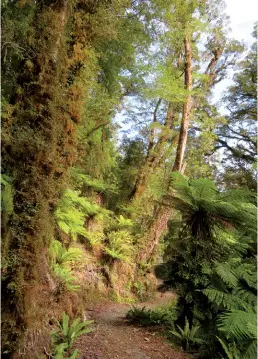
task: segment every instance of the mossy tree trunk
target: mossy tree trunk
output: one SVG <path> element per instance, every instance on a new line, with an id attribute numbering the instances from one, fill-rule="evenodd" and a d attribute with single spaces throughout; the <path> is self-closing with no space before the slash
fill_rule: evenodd
<path id="1" fill-rule="evenodd" d="M 28 41 L 28 59 L 23 61 L 18 78 L 18 85 L 11 99 L 9 115 L 4 125 L 4 129 L 9 132 L 9 141 L 3 143 L 4 152 L 2 165 L 5 172 L 13 176 L 14 199 L 13 197 L 14 211 L 8 236 L 2 239 L 5 243 L 5 255 L 3 259 L 2 296 L 2 311 L 3 353 L 4 357 L 17 356 L 16 349 L 21 343 L 25 329 L 30 327 L 30 321 L 40 321 L 37 308 L 33 309 L 33 302 L 40 298 L 41 290 L 53 291 L 55 286 L 49 270 L 46 256 L 48 246 L 54 235 L 54 226 L 52 214 L 54 208 L 66 181 L 68 171 L 76 159 L 76 153 L 74 149 L 76 123 L 71 112 L 72 106 L 79 107 L 81 96 L 72 97 L 72 85 L 68 85 L 72 60 L 68 61 L 68 53 L 71 49 L 66 40 L 66 27 L 69 20 L 72 7 L 71 1 L 56 1 L 49 6 L 42 3 L 36 4 L 34 20 L 31 26 Z M 34 293 L 37 287 L 37 298 L 30 297 L 27 293 Z"/>

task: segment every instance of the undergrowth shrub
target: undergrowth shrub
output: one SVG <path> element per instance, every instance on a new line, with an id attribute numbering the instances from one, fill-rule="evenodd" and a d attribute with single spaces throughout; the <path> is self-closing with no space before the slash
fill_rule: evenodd
<path id="1" fill-rule="evenodd" d="M 72 274 L 72 269 L 76 263 L 80 263 L 84 260 L 83 257 L 83 251 L 79 248 L 75 248 L 71 247 L 67 250 L 62 244 L 62 243 L 54 239 L 51 243 L 49 251 L 50 260 L 50 264 L 53 271 L 56 277 L 56 282 L 57 286 L 56 291 L 57 294 L 62 294 L 65 290 L 70 291 L 76 291 L 80 289 L 80 285 L 76 285 L 77 278 Z"/>
<path id="2" fill-rule="evenodd" d="M 190 328 L 188 321 L 186 317 L 184 329 L 183 327 L 182 329 L 179 325 L 174 326 L 174 324 L 172 325 L 173 329 L 168 331 L 168 334 L 173 337 L 172 338 L 176 340 L 181 347 L 188 352 L 196 348 L 196 345 L 199 345 L 203 343 L 203 339 L 202 338 L 198 336 L 200 327 L 199 325 L 194 325 Z"/>
<path id="3" fill-rule="evenodd" d="M 131 258 L 133 248 L 132 245 L 132 236 L 130 232 L 126 230 L 120 230 L 116 231 L 113 231 L 107 234 L 107 238 L 108 242 L 105 249 L 107 255 L 113 259 L 116 260 L 121 260 L 127 262 L 129 262 Z"/>
<path id="4" fill-rule="evenodd" d="M 133 307 L 127 312 L 126 316 L 127 320 L 128 318 L 131 322 L 139 324 L 143 326 L 148 326 L 163 325 L 167 327 L 171 326 L 176 317 L 175 303 L 170 303 L 168 306 L 158 307 L 154 309 L 146 309 L 146 307 L 139 308 L 135 306 L 131 306 Z"/>
<path id="5" fill-rule="evenodd" d="M 98 204 L 90 202 L 87 198 L 80 195 L 80 191 L 76 191 L 69 189 L 64 192 L 64 193 L 54 214 L 55 218 L 60 229 L 65 233 L 70 236 L 72 240 L 76 240 L 78 235 L 83 236 L 87 238 L 87 232 L 85 226 L 85 220 L 87 217 L 100 216 L 104 216 L 108 215 L 109 211 L 99 206 Z"/>
<path id="6" fill-rule="evenodd" d="M 54 273 L 57 278 L 56 279 L 56 285 L 57 283 L 56 290 L 56 295 L 60 295 L 66 291 L 77 291 L 80 289 L 80 285 L 76 285 L 77 279 L 72 273 L 71 269 L 61 267 L 57 264 L 56 264 L 52 267 Z"/>
<path id="7" fill-rule="evenodd" d="M 81 335 L 89 333 L 93 330 L 92 326 L 93 321 L 90 320 L 82 321 L 77 317 L 69 326 L 69 317 L 64 311 L 63 313 L 61 322 L 55 319 L 55 322 L 58 328 L 51 330 L 51 341 L 52 351 L 51 358 L 56 359 L 61 359 L 65 358 L 72 359 L 77 359 L 79 355 L 78 349 L 73 350 L 73 346 L 75 342 Z"/>

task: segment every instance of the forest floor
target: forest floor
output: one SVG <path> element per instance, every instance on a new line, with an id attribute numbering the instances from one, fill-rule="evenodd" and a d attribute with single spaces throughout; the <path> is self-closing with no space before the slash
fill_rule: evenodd
<path id="1" fill-rule="evenodd" d="M 126 320 L 125 316 L 130 306 L 129 304 L 122 304 L 111 302 L 106 302 L 100 304 L 89 306 L 87 309 L 88 316 L 95 321 L 95 330 L 91 333 L 83 336 L 76 346 L 80 351 L 81 355 L 80 359 L 190 359 L 189 355 L 185 354 L 182 350 L 173 348 L 165 339 L 161 337 L 159 328 L 143 328 L 136 325 L 133 325 Z M 167 293 L 161 297 L 159 293 L 154 299 L 148 302 L 137 304 L 140 307 L 144 306 L 149 309 L 165 304 L 175 296 L 171 293 Z"/>

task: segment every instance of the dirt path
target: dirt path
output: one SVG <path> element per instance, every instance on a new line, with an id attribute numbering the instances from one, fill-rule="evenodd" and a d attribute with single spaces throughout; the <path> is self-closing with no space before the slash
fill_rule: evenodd
<path id="1" fill-rule="evenodd" d="M 177 349 L 173 349 L 157 332 L 129 324 L 125 317 L 126 313 L 131 306 L 127 304 L 109 303 L 104 303 L 88 309 L 88 316 L 96 322 L 96 330 L 90 334 L 83 336 L 77 346 L 81 353 L 80 359 L 189 359 L 189 356 Z M 157 297 L 154 301 L 139 304 L 139 306 L 145 306 L 151 308 L 165 304 L 174 294 L 167 294 L 163 297 Z"/>

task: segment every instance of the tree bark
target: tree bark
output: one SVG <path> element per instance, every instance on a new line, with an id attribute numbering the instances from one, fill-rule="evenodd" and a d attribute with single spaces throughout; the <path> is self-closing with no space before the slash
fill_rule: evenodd
<path id="1" fill-rule="evenodd" d="M 192 55 L 191 40 L 189 35 L 186 35 L 184 43 L 185 49 L 185 88 L 188 92 L 186 100 L 183 106 L 183 113 L 181 125 L 179 138 L 175 162 L 173 167 L 173 171 L 181 172 L 183 163 L 186 146 L 189 126 L 191 109 L 192 105 L 192 98 L 191 94 L 192 86 Z"/>
<path id="2" fill-rule="evenodd" d="M 5 251 L 5 275 L 2 282 L 3 304 L 2 309 L 2 328 L 7 336 L 3 341 L 4 350 L 14 357 L 16 348 L 21 344 L 25 331 L 38 319 L 40 310 L 32 309 L 26 300 L 27 292 L 36 288 L 38 295 L 34 302 L 40 301 L 42 286 L 47 286 L 50 292 L 55 290 L 56 286 L 50 272 L 46 254 L 50 239 L 54 231 L 52 216 L 53 207 L 58 199 L 59 192 L 63 187 L 64 177 L 72 163 L 62 155 L 73 140 L 66 130 L 66 121 L 69 115 L 62 110 L 64 93 L 60 96 L 60 87 L 64 90 L 63 81 L 67 76 L 69 64 L 63 64 L 62 39 L 65 35 L 65 28 L 67 21 L 67 1 L 56 3 L 54 8 L 43 5 L 38 5 L 31 29 L 34 35 L 35 47 L 35 55 L 31 60 L 34 66 L 33 73 L 23 68 L 17 81 L 23 90 L 23 94 L 15 103 L 12 115 L 13 127 L 9 126 L 12 137 L 12 143 L 5 155 L 5 166 L 4 171 L 15 173 L 13 184 L 14 188 L 14 212 L 13 219 L 10 225 L 10 234 Z M 41 30 L 41 23 L 44 19 L 45 27 Z M 16 126 L 20 129 L 19 133 L 12 129 Z M 62 63 L 62 71 L 57 67 Z M 56 96 L 58 89 L 60 98 Z M 12 333 L 15 325 L 15 334 Z"/>
<path id="3" fill-rule="evenodd" d="M 169 131 L 172 127 L 174 115 L 171 101 L 168 105 L 166 120 L 165 121 L 164 127 L 155 145 L 154 140 L 154 129 L 151 130 L 149 145 L 147 155 L 145 161 L 145 163 L 140 170 L 137 178 L 135 186 L 131 194 L 131 199 L 140 197 L 144 191 L 146 187 L 148 179 L 160 162 L 164 148 L 170 136 Z M 157 116 L 156 118 L 158 108 L 161 102 L 161 99 L 159 99 L 154 112 L 153 117 L 153 123 L 157 123 Z"/>
<path id="4" fill-rule="evenodd" d="M 151 239 L 151 241 L 149 241 L 149 245 L 142 251 L 140 255 L 140 259 L 141 261 L 150 262 L 154 255 L 156 251 L 156 249 L 159 243 L 161 236 L 167 229 L 169 219 L 172 213 L 172 210 L 170 206 L 166 206 L 158 205 L 155 209 L 153 219 L 153 221 L 150 226 L 148 231 L 148 235 Z"/>

